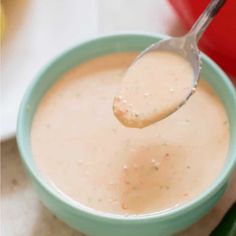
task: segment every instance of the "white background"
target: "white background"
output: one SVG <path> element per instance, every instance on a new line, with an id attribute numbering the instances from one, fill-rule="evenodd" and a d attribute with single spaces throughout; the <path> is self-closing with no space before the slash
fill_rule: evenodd
<path id="1" fill-rule="evenodd" d="M 35 77 L 39 70 L 57 55 L 67 49 L 77 44 L 82 40 L 102 34 L 116 31 L 133 30 L 146 31 L 171 34 L 172 35 L 181 34 L 181 26 L 176 16 L 166 0 L 161 0 L 13 0 L 6 0 L 2 2 L 6 15 L 6 33 L 2 43 L 1 100 L 1 125 L 0 136 L 2 140 L 12 137 L 15 133 L 18 108 L 23 95 L 30 81 Z"/>

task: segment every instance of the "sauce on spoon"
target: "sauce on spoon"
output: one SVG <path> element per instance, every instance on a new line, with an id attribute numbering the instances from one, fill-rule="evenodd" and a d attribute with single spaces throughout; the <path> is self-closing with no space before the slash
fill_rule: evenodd
<path id="1" fill-rule="evenodd" d="M 113 107 L 113 112 L 120 122 L 126 126 L 131 127 L 142 128 L 162 119 L 175 111 L 177 107 L 181 105 L 184 97 L 187 97 L 193 86 L 193 80 L 194 76 L 191 64 L 181 56 L 176 53 L 168 51 L 154 51 L 144 55 L 134 63 L 132 65 L 126 72 L 122 81 L 120 90 L 114 100 Z"/>

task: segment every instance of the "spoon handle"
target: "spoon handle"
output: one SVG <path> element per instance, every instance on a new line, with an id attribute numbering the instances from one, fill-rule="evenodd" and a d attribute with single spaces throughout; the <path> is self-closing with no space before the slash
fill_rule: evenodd
<path id="1" fill-rule="evenodd" d="M 192 27 L 189 33 L 195 35 L 197 42 L 200 39 L 203 33 L 206 29 L 214 17 L 219 11 L 227 0 L 211 0 L 211 1 L 205 10 L 200 16 Z"/>

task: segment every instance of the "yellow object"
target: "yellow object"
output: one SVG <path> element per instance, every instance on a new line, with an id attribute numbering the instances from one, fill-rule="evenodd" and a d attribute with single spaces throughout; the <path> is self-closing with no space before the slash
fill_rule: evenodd
<path id="1" fill-rule="evenodd" d="M 5 31 L 5 16 L 3 10 L 2 5 L 0 5 L 0 38 L 1 40 L 3 36 Z"/>

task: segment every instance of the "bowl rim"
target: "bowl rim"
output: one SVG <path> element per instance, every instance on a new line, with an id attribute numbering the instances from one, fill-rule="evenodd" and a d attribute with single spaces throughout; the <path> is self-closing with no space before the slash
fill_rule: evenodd
<path id="1" fill-rule="evenodd" d="M 27 144 L 25 136 L 25 130 L 23 126 L 25 119 L 27 107 L 27 104 L 33 94 L 32 92 L 47 71 L 54 66 L 54 63 L 76 49 L 100 40 L 123 37 L 154 37 L 158 40 L 170 37 L 162 34 L 161 34 L 138 31 L 125 31 L 115 33 L 105 34 L 86 40 L 67 50 L 55 57 L 45 66 L 41 70 L 35 77 L 30 84 L 24 95 L 19 108 L 17 123 L 17 136 L 16 134 L 18 148 L 20 153 L 20 157 L 29 173 L 40 186 L 40 187 L 63 205 L 72 211 L 90 218 L 108 221 L 113 221 L 126 223 L 130 222 L 137 223 L 145 221 L 161 221 L 182 215 L 200 206 L 204 202 L 218 192 L 232 173 L 236 164 L 236 148 L 233 149 L 228 162 L 224 166 L 219 175 L 207 189 L 190 201 L 189 201 L 182 205 L 175 208 L 167 209 L 163 211 L 145 214 L 128 216 L 117 214 L 104 212 L 93 209 L 77 202 L 54 190 L 54 188 L 36 171 L 36 166 L 28 162 L 26 156 L 30 155 L 33 160 L 33 156 L 29 154 L 26 148 Z M 236 98 L 235 89 L 232 83 L 228 77 L 216 63 L 203 53 L 201 53 L 202 60 L 211 67 L 222 79 L 226 89 L 231 95 L 233 99 L 233 103 L 235 104 L 235 113 L 236 111 Z"/>

